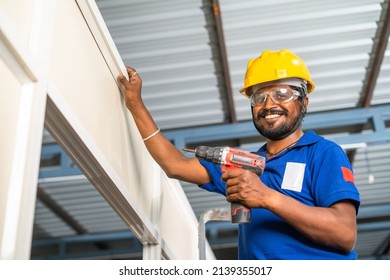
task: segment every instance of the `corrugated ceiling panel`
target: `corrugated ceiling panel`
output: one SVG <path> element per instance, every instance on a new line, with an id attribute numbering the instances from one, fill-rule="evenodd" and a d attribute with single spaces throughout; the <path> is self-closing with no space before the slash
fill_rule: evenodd
<path id="1" fill-rule="evenodd" d="M 380 70 L 376 86 L 374 92 L 373 99 L 371 103 L 371 104 L 375 105 L 387 103 L 390 103 L 390 44 L 388 41 L 387 48 Z"/>
<path id="2" fill-rule="evenodd" d="M 211 52 L 208 33 L 206 29 L 205 15 L 201 8 L 203 1 L 182 1 L 178 0 L 162 1 L 107 1 L 99 0 L 97 3 L 125 64 L 136 68 L 143 80 L 143 92 L 144 100 L 159 126 L 163 129 L 222 122 L 224 118 L 222 106 L 219 95 L 217 80 Z"/>
<path id="3" fill-rule="evenodd" d="M 61 219 L 49 209 L 38 200 L 36 204 L 34 224 L 34 231 L 33 235 L 34 239 L 42 239 L 50 237 L 57 237 L 70 235 L 74 235 L 76 232 Z"/>
<path id="4" fill-rule="evenodd" d="M 358 257 L 359 259 L 363 259 L 375 255 L 376 251 L 377 250 L 383 246 L 383 241 L 387 239 L 390 233 L 386 230 L 383 231 L 371 232 L 367 232 L 361 233 L 359 234 L 357 243 L 355 247 L 356 252 L 358 253 Z"/>
<path id="5" fill-rule="evenodd" d="M 383 61 L 381 65 L 379 75 L 377 81 L 376 88 L 375 86 L 374 91 L 373 98 L 371 104 L 374 105 L 382 104 L 386 103 L 390 103 L 390 38 L 387 42 L 387 47 L 385 51 Z M 382 5 L 383 10 L 387 9 L 390 4 L 388 0 L 386 0 Z M 383 26 L 386 18 L 384 14 L 380 20 L 378 24 L 379 26 Z"/>
<path id="6" fill-rule="evenodd" d="M 304 1 L 298 0 L 265 2 L 261 1 L 248 1 L 244 3 L 231 0 L 221 0 L 221 6 L 227 47 L 234 92 L 237 92 L 242 85 L 247 61 L 251 58 L 257 57 L 262 51 L 268 49 L 279 50 L 285 48 L 290 49 L 302 57 L 307 64 L 317 87 L 315 93 L 310 98 L 309 112 L 321 111 L 355 107 L 359 99 L 371 48 L 381 10 L 381 1 L 364 0 L 352 1 Z M 236 103 L 236 109 L 239 120 L 245 120 L 250 119 L 249 105 L 246 99 L 238 94 L 234 95 Z"/>
<path id="7" fill-rule="evenodd" d="M 124 230 L 129 228 L 124 223 L 103 198 L 85 177 L 77 179 L 54 182 L 44 182 L 40 183 L 40 187 L 65 211 L 71 216 L 89 233 L 103 232 L 117 230 Z M 35 223 L 38 228 L 44 228 L 39 219 L 36 219 Z M 55 230 L 59 230 L 57 226 L 44 227 L 47 228 Z M 45 211 L 52 212 L 45 207 Z M 51 232 L 51 236 L 55 235 L 55 233 Z M 75 234 L 74 230 L 71 234 Z M 54 223 L 59 221 L 53 221 Z"/>
<path id="8" fill-rule="evenodd" d="M 380 145 L 368 146 L 367 148 L 358 150 L 355 159 L 353 167 L 354 168 L 356 183 L 359 189 L 361 195 L 362 205 L 370 205 L 384 203 L 390 203 L 390 187 L 389 183 L 390 165 L 390 144 L 384 144 Z M 374 180 L 370 182 L 370 174 Z"/>

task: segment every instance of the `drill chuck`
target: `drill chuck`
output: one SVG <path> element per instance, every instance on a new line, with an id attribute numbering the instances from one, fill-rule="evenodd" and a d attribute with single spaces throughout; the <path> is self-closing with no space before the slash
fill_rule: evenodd
<path id="1" fill-rule="evenodd" d="M 202 159 L 206 161 L 211 162 L 218 165 L 224 165 L 225 162 L 224 157 L 226 148 L 220 147 L 199 146 L 194 149 L 183 148 L 182 150 L 189 152 L 194 153 L 197 158 Z"/>
<path id="2" fill-rule="evenodd" d="M 195 156 L 198 158 L 214 163 L 219 165 L 223 164 L 223 148 L 217 147 L 200 146 L 195 149 Z"/>

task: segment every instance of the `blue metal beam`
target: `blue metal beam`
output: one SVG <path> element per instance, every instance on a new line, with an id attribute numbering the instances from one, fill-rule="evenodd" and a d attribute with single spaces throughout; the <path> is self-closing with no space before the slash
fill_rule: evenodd
<path id="1" fill-rule="evenodd" d="M 375 222 L 360 224 L 357 225 L 358 233 L 366 232 L 381 231 L 386 231 L 390 230 L 390 221 L 386 221 L 382 222 Z"/>
<path id="2" fill-rule="evenodd" d="M 363 125 L 372 122 L 373 126 L 373 131 L 368 133 L 358 133 L 342 136 L 328 138 L 339 144 L 365 143 L 368 144 L 390 142 L 390 130 L 386 130 L 385 122 L 390 120 L 390 105 L 370 108 L 361 108 L 322 113 L 315 113 L 307 115 L 303 123 L 304 130 L 344 127 L 344 126 Z M 201 127 L 180 129 L 164 131 L 164 135 L 174 143 L 179 148 L 183 148 L 189 143 L 199 143 L 211 141 L 223 141 L 256 137 L 260 137 L 257 131 L 254 127 L 252 121 L 246 121 L 244 122 L 229 124 L 223 124 Z M 42 158 L 47 158 L 54 154 L 59 154 L 60 158 L 60 165 L 40 169 L 39 178 L 43 178 L 63 176 L 78 175 L 82 174 L 80 170 L 75 166 L 67 155 L 58 144 L 51 144 L 42 146 Z"/>
<path id="3" fill-rule="evenodd" d="M 359 209 L 358 219 L 367 219 L 375 217 L 389 217 L 389 221 L 390 219 L 390 204 L 380 204 L 376 205 L 367 205 Z"/>
<path id="4" fill-rule="evenodd" d="M 337 143 L 342 144 L 357 143 L 364 142 L 368 144 L 390 141 L 390 131 L 386 130 L 385 122 L 390 120 L 390 105 L 386 105 L 377 107 L 365 108 L 348 109 L 331 112 L 317 113 L 308 114 L 305 118 L 303 125 L 303 130 L 329 129 L 357 125 L 363 125 L 372 122 L 373 126 L 373 132 L 364 134 L 358 133 L 340 137 L 330 138 Z M 249 138 L 254 137 L 260 137 L 251 120 L 238 123 L 230 124 L 220 124 L 202 127 L 188 128 L 164 131 L 164 135 L 174 143 L 178 148 L 182 148 L 188 143 L 198 143 L 212 141 L 220 141 Z"/>
<path id="5" fill-rule="evenodd" d="M 41 152 L 41 163 L 46 159 L 50 159 L 55 157 L 55 156 L 59 157 L 59 164 L 54 164 L 50 166 L 40 167 L 39 174 L 39 178 L 46 178 L 67 176 L 80 175 L 83 173 L 80 170 L 73 162 L 61 147 L 58 143 L 51 143 L 49 144 L 43 144 Z"/>
<path id="6" fill-rule="evenodd" d="M 90 243 L 103 242 L 109 240 L 111 241 L 114 240 L 132 239 L 137 240 L 134 234 L 130 231 L 116 231 L 114 232 L 103 233 L 91 234 L 86 234 L 80 235 L 70 236 L 55 238 L 51 238 L 39 240 L 34 240 L 32 243 L 32 248 L 43 246 L 57 245 L 61 243 L 66 244 L 84 243 L 86 242 Z"/>
<path id="7" fill-rule="evenodd" d="M 40 240 L 33 240 L 32 245 L 32 259 L 71 259 L 94 258 L 101 258 L 105 256 L 111 257 L 117 255 L 131 254 L 140 258 L 142 258 L 142 251 L 143 247 L 142 245 L 131 231 L 118 231 L 114 232 L 95 234 L 88 234 L 55 238 L 51 238 Z M 123 247 L 117 248 L 98 249 L 88 248 L 85 244 L 92 244 L 110 242 L 115 241 L 119 241 L 122 240 L 131 240 L 131 245 Z M 79 246 L 83 246 L 83 252 L 75 252 L 71 249 L 77 244 Z M 48 255 L 44 248 L 54 248 L 53 247 L 58 249 L 49 251 L 53 252 Z M 44 252 L 41 256 L 39 252 L 41 248 Z"/>

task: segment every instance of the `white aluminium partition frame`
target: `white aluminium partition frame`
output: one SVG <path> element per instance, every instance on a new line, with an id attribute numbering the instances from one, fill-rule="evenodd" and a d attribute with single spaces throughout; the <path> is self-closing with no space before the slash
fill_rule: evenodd
<path id="1" fill-rule="evenodd" d="M 51 46 L 46 39 L 50 37 L 50 25 L 53 3 L 43 3 L 46 1 L 26 1 L 21 5 L 16 5 L 10 0 L 4 0 L 0 6 L 0 74 L 1 99 L 0 106 L 0 128 L 2 132 L 0 150 L 1 182 L 0 195 L 0 259 L 29 259 L 35 204 L 37 177 L 39 166 L 40 150 L 42 138 L 46 96 L 45 89 L 48 52 Z M 22 19 L 24 23 L 20 22 L 17 18 Z"/>
<path id="2" fill-rule="evenodd" d="M 178 181 L 168 179 L 148 153 L 131 117 L 126 108 L 121 91 L 116 79 L 119 73 L 125 73 L 125 68 L 95 3 L 91 0 L 25 0 L 23 6 L 15 5 L 13 0 L 2 0 L 0 7 L 0 98 L 0 128 L 4 136 L 0 144 L 0 184 L 0 259 L 29 259 L 30 255 L 42 136 L 44 125 L 91 182 L 137 237 L 144 246 L 143 259 L 198 259 L 197 220 Z"/>

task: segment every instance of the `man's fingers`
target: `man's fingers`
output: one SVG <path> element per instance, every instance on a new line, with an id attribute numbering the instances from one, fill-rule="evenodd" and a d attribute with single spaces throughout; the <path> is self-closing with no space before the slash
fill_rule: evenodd
<path id="1" fill-rule="evenodd" d="M 129 76 L 129 80 L 130 79 L 136 75 L 138 74 L 136 70 L 134 68 L 127 66 L 126 65 L 126 69 Z"/>
<path id="2" fill-rule="evenodd" d="M 134 73 L 133 71 L 130 75 L 129 73 L 130 77 L 129 75 L 130 79 L 134 77 L 134 76 L 138 74 L 135 70 Z"/>
<path id="3" fill-rule="evenodd" d="M 122 74 L 120 74 L 117 79 L 123 86 L 126 82 L 128 82 L 126 77 Z"/>
<path id="4" fill-rule="evenodd" d="M 129 74 L 131 73 L 129 72 L 135 72 L 135 69 L 131 67 L 127 66 L 126 65 L 126 69 Z"/>

